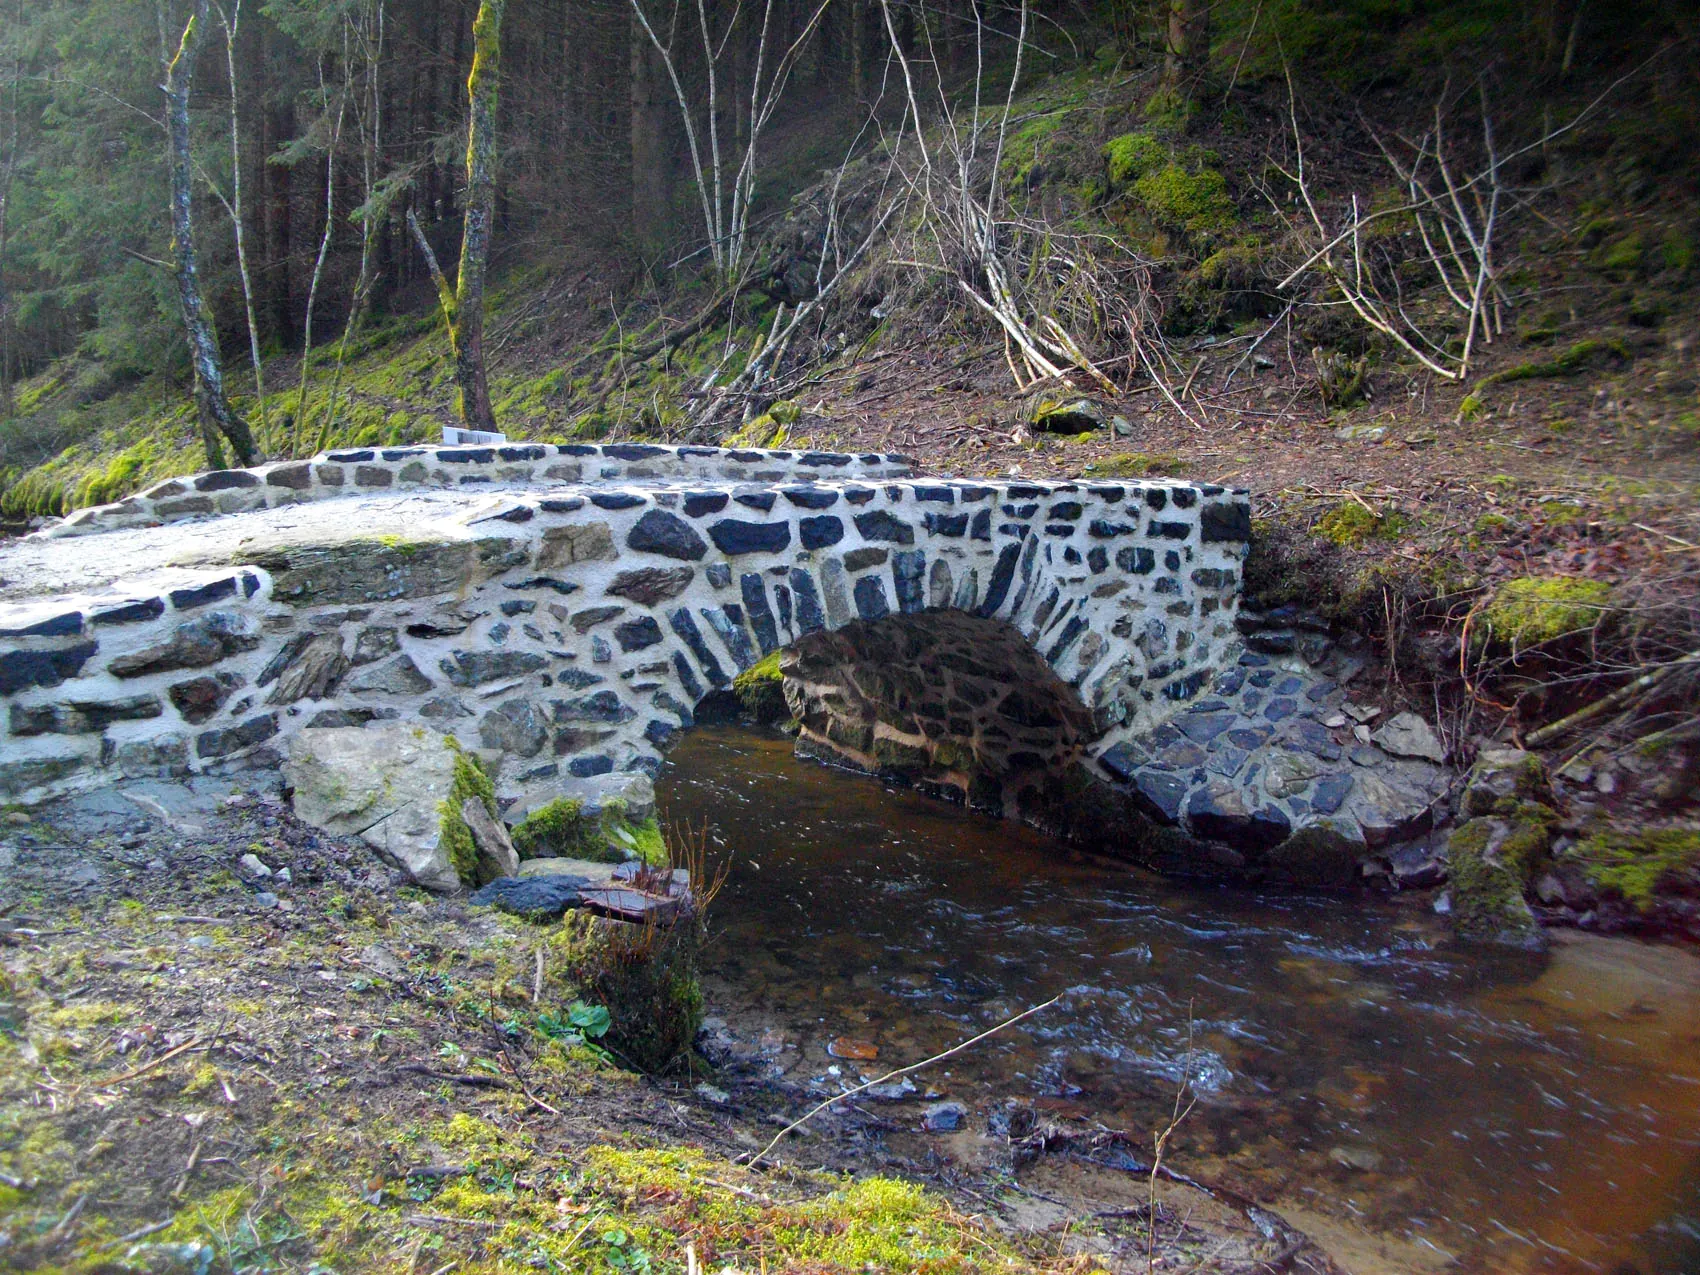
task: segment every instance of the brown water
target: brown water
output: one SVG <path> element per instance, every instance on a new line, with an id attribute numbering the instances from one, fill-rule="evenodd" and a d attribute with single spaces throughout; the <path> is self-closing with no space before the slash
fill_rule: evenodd
<path id="1" fill-rule="evenodd" d="M 693 730 L 673 753 L 658 788 L 665 818 L 708 823 L 713 843 L 733 864 L 715 909 L 709 1004 L 736 1028 L 771 1027 L 801 1044 L 792 1078 L 838 1082 L 823 1046 L 841 1034 L 872 1041 L 881 1051 L 868 1073 L 917 1060 L 1061 991 L 1060 1005 L 948 1062 L 930 1083 L 968 1104 L 975 1129 L 1005 1098 L 1026 1098 L 1059 1115 L 1088 1115 L 1149 1145 L 1184 1077 L 1201 1099 L 1174 1143 L 1172 1165 L 1246 1190 L 1320 1237 L 1347 1269 L 1513 1271 L 1700 1272 L 1700 960 L 1683 950 L 1565 935 L 1545 958 L 1462 946 L 1417 902 L 1187 888 L 1074 859 L 1038 833 L 792 758 L 789 739 L 731 727 Z"/>

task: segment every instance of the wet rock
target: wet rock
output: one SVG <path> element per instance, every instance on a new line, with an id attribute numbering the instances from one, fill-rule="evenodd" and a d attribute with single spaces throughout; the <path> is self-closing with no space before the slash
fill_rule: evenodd
<path id="1" fill-rule="evenodd" d="M 871 1061 L 879 1056 L 879 1048 L 871 1042 L 847 1036 L 841 1036 L 831 1041 L 827 1047 L 828 1054 L 836 1058 L 863 1061 Z"/>
<path id="2" fill-rule="evenodd" d="M 1372 740 L 1386 752 L 1397 757 L 1422 759 L 1439 764 L 1445 762 L 1445 750 L 1432 728 L 1424 719 L 1414 713 L 1403 712 L 1396 715 L 1372 733 Z"/>
<path id="3" fill-rule="evenodd" d="M 928 1132 L 940 1133 L 958 1131 L 965 1125 L 968 1110 L 964 1104 L 954 1101 L 941 1101 L 930 1105 L 923 1111 L 922 1126 Z"/>
<path id="4" fill-rule="evenodd" d="M 1431 841 L 1426 840 L 1393 848 L 1388 857 L 1389 868 L 1395 884 L 1399 889 L 1415 889 L 1430 888 L 1441 884 L 1447 879 L 1443 839 L 1438 845 Z"/>

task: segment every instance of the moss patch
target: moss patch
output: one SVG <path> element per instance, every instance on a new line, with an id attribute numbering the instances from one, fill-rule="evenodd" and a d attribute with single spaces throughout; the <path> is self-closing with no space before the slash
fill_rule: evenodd
<path id="1" fill-rule="evenodd" d="M 479 798 L 494 819 L 498 816 L 494 786 L 478 758 L 464 750 L 453 735 L 443 737 L 454 755 L 454 776 L 449 795 L 438 807 L 440 838 L 459 879 L 467 886 L 477 885 L 478 852 L 472 834 L 461 813 L 465 800 Z"/>
<path id="2" fill-rule="evenodd" d="M 1600 581 L 1569 577 L 1523 577 L 1502 583 L 1482 612 L 1482 631 L 1494 640 L 1519 650 L 1593 628 L 1600 623 L 1611 598 L 1611 587 Z"/>
<path id="3" fill-rule="evenodd" d="M 1614 340 L 1588 339 L 1576 343 L 1551 360 L 1520 364 L 1483 377 L 1477 383 L 1478 388 L 1533 379 L 1558 378 L 1577 375 L 1595 367 L 1628 362 L 1631 356 L 1622 342 Z"/>
<path id="4" fill-rule="evenodd" d="M 1579 865 L 1590 883 L 1633 904 L 1641 912 L 1651 911 L 1660 894 L 1674 888 L 1692 885 L 1700 874 L 1700 829 L 1661 829 L 1632 836 L 1608 831 L 1590 836 L 1565 854 L 1566 859 Z"/>
<path id="5" fill-rule="evenodd" d="M 790 714 L 783 692 L 784 679 L 780 669 L 780 652 L 774 651 L 733 679 L 732 689 L 746 710 L 759 722 L 770 724 L 787 720 Z"/>
<path id="6" fill-rule="evenodd" d="M 1523 895 L 1532 873 L 1550 845 L 1554 814 L 1536 803 L 1522 803 L 1510 818 L 1475 818 L 1455 829 L 1448 842 L 1448 868 L 1454 923 L 1460 935 L 1473 940 L 1528 945 L 1539 942 L 1540 929 Z"/>
<path id="7" fill-rule="evenodd" d="M 1084 472 L 1095 477 L 1110 478 L 1140 478 L 1180 474 L 1185 468 L 1185 462 L 1173 454 L 1153 454 L 1130 451 L 1087 464 Z"/>
<path id="8" fill-rule="evenodd" d="M 1334 544 L 1344 547 L 1355 547 L 1371 540 L 1395 540 L 1405 527 L 1405 519 L 1395 511 L 1373 512 L 1357 501 L 1347 500 L 1340 503 L 1320 518 L 1316 526 L 1317 533 Z"/>

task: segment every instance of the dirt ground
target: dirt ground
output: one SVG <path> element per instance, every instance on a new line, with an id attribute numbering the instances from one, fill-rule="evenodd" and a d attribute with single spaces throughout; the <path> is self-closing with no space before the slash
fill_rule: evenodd
<path id="1" fill-rule="evenodd" d="M 1151 1176 L 1141 1149 L 1149 1137 L 1029 1109 L 993 1131 L 981 1119 L 951 1134 L 923 1133 L 917 1103 L 854 1101 L 816 1118 L 756 1167 L 742 1163 L 823 1096 L 761 1078 L 762 1043 L 723 1027 L 721 1067 L 696 1056 L 687 1071 L 659 1080 L 630 1075 L 561 1028 L 582 926 L 539 926 L 400 885 L 363 845 L 327 838 L 293 819 L 266 771 L 188 784 L 144 783 L 4 816 L 0 846 L 0 1266 L 9 1270 L 168 1271 L 750 1270 L 1333 1271 L 1331 1261 L 1294 1228 L 1228 1189 Z M 1154 1201 L 1157 1244 L 1146 1251 Z"/>

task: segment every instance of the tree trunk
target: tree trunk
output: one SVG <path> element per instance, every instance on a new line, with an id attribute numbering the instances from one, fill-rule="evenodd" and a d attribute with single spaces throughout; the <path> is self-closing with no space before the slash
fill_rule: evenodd
<path id="1" fill-rule="evenodd" d="M 467 157 L 467 192 L 456 294 L 455 339 L 456 372 L 460 393 L 462 418 L 471 429 L 495 430 L 495 420 L 489 398 L 483 349 L 485 280 L 494 211 L 497 113 L 500 64 L 500 39 L 505 0 L 482 0 L 473 27 L 473 60 L 468 82 L 469 114 Z"/>
<path id="2" fill-rule="evenodd" d="M 664 153 L 663 102 L 657 59 L 649 40 L 634 16 L 629 44 L 631 57 L 630 92 L 631 221 L 635 228 L 657 228 L 667 209 L 666 158 Z"/>
<path id="3" fill-rule="evenodd" d="M 1209 51 L 1210 0 L 1170 0 L 1168 15 L 1165 64 L 1165 78 L 1171 86 L 1177 85 L 1184 79 L 1190 80 L 1203 66 Z"/>
<path id="4" fill-rule="evenodd" d="M 224 466 L 220 436 L 229 442 L 238 464 L 249 467 L 259 459 L 247 423 L 233 412 L 226 396 L 216 332 L 202 299 L 193 234 L 192 201 L 192 169 L 189 108 L 194 64 L 205 42 L 210 0 L 197 0 L 196 11 L 185 27 L 178 50 L 168 65 L 165 82 L 173 262 L 195 377 L 195 393 L 208 463 L 215 468 Z"/>

